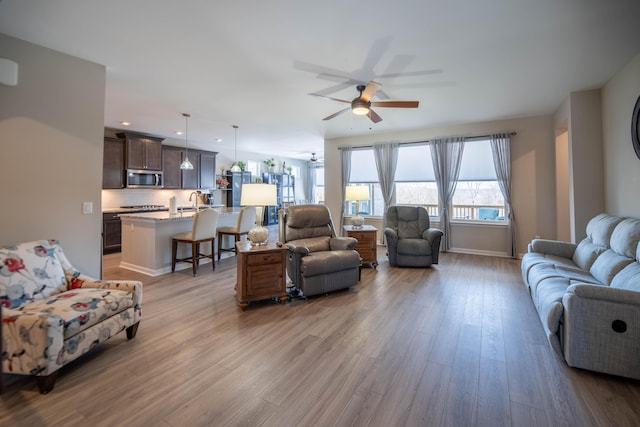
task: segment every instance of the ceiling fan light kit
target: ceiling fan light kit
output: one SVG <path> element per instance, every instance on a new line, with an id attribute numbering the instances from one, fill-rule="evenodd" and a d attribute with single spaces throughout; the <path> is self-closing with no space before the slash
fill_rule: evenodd
<path id="1" fill-rule="evenodd" d="M 372 102 L 371 100 L 383 85 L 374 81 L 370 81 L 367 85 L 358 85 L 357 89 L 361 94 L 351 101 L 329 97 L 312 93 L 311 95 L 344 103 L 350 103 L 351 107 L 346 108 L 324 118 L 325 121 L 329 120 L 350 110 L 355 115 L 368 116 L 375 124 L 383 120 L 376 112 L 371 109 L 371 106 L 390 108 L 416 108 L 420 105 L 418 101 L 380 101 Z"/>

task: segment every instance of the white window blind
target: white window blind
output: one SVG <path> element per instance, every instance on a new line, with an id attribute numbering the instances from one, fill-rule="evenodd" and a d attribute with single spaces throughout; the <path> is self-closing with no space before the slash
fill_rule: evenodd
<path id="1" fill-rule="evenodd" d="M 497 179 L 494 166 L 490 142 L 489 140 L 472 140 L 465 143 L 458 181 L 494 181 Z"/>
<path id="2" fill-rule="evenodd" d="M 395 177 L 395 182 L 435 182 L 435 178 L 430 149 L 428 145 L 424 144 L 400 145 L 398 152 L 398 160 Z"/>
<path id="3" fill-rule="evenodd" d="M 378 178 L 375 161 L 373 149 L 360 149 L 358 150 L 353 150 L 351 154 L 351 169 L 349 182 L 354 183 L 363 183 L 378 182 Z"/>

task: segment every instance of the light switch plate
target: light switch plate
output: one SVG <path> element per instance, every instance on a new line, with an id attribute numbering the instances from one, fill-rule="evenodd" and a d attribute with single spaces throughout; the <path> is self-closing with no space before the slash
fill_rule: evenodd
<path id="1" fill-rule="evenodd" d="M 82 213 L 85 214 L 92 214 L 93 212 L 93 203 L 91 202 L 83 202 L 82 207 Z"/>

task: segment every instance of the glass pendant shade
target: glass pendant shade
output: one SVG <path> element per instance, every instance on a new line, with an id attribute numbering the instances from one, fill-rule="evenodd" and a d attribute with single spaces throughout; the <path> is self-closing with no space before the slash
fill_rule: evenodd
<path id="1" fill-rule="evenodd" d="M 185 154 L 185 158 L 181 164 L 180 165 L 180 169 L 183 170 L 193 170 L 194 168 L 193 164 L 190 161 L 188 157 L 188 119 L 191 115 L 187 113 L 182 113 L 182 114 L 185 118 L 186 125 L 185 128 L 185 143 L 186 147 Z"/>
<path id="2" fill-rule="evenodd" d="M 183 170 L 193 170 L 194 168 L 193 164 L 192 164 L 188 158 L 189 157 L 185 157 L 185 159 L 180 165 L 180 169 Z"/>

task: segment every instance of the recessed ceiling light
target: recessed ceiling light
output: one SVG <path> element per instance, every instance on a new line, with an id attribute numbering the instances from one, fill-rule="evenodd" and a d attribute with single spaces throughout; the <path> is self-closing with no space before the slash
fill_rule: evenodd
<path id="1" fill-rule="evenodd" d="M 174 132 L 177 134 L 175 135 L 182 135 L 183 133 L 184 132 L 178 130 Z"/>
<path id="2" fill-rule="evenodd" d="M 120 124 L 124 126 L 130 126 L 131 123 L 126 121 L 121 121 Z"/>
<path id="3" fill-rule="evenodd" d="M 224 141 L 220 138 L 216 138 L 216 142 L 220 143 L 220 142 Z"/>

